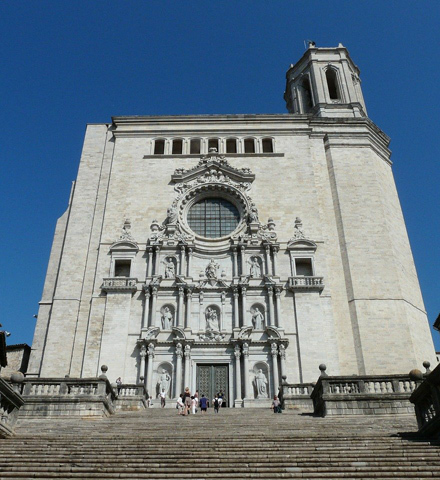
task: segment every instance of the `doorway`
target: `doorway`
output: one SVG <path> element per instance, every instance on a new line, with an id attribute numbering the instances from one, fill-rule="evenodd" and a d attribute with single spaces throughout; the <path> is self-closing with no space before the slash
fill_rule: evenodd
<path id="1" fill-rule="evenodd" d="M 199 392 L 199 399 L 203 395 L 208 398 L 211 406 L 212 406 L 212 401 L 216 394 L 223 391 L 223 405 L 228 407 L 229 396 L 228 379 L 228 365 L 214 364 L 207 365 L 205 364 L 197 364 L 197 389 Z"/>

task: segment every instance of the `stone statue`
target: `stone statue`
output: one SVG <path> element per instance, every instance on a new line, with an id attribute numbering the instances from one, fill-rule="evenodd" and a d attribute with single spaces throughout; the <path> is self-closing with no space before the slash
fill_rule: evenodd
<path id="1" fill-rule="evenodd" d="M 162 369 L 162 371 L 158 380 L 159 394 L 163 389 L 168 397 L 169 386 L 170 388 L 171 377 L 168 372 L 164 369 Z"/>
<path id="2" fill-rule="evenodd" d="M 268 382 L 266 377 L 262 370 L 260 368 L 255 376 L 255 382 L 257 390 L 257 398 L 266 398 L 268 397 L 268 393 L 267 386 Z"/>
<path id="3" fill-rule="evenodd" d="M 219 325 L 219 321 L 218 317 L 217 312 L 214 308 L 208 307 L 208 308 L 205 315 L 206 321 L 206 331 L 209 332 L 219 332 L 220 330 Z"/>
<path id="4" fill-rule="evenodd" d="M 254 312 L 252 316 L 252 321 L 254 329 L 258 330 L 262 330 L 264 327 L 264 316 L 262 312 L 260 311 L 259 307 L 254 307 Z"/>
<path id="5" fill-rule="evenodd" d="M 257 257 L 252 257 L 249 263 L 250 265 L 250 277 L 253 278 L 257 278 L 261 277 L 261 268 Z"/>
<path id="6" fill-rule="evenodd" d="M 175 206 L 171 206 L 171 207 L 167 209 L 167 217 L 165 223 L 168 224 L 174 224 L 177 222 L 178 214 L 177 209 Z"/>
<path id="7" fill-rule="evenodd" d="M 205 274 L 208 279 L 216 279 L 217 277 L 217 272 L 220 266 L 214 259 L 211 259 L 205 270 Z"/>
<path id="8" fill-rule="evenodd" d="M 165 330 L 169 330 L 172 328 L 173 320 L 173 315 L 168 306 L 166 306 L 163 311 L 161 320 L 162 324 L 162 329 Z"/>
<path id="9" fill-rule="evenodd" d="M 248 216 L 249 220 L 249 223 L 258 223 L 258 211 L 255 205 L 251 205 L 251 210 Z"/>
<path id="10" fill-rule="evenodd" d="M 170 258 L 169 257 L 166 261 L 162 262 L 165 266 L 165 278 L 174 278 L 175 276 L 175 266 L 173 260 Z"/>

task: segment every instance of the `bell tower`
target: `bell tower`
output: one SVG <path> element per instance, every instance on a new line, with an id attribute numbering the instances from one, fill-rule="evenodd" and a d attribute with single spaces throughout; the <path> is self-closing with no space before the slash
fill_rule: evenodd
<path id="1" fill-rule="evenodd" d="M 298 114 L 310 114 L 320 117 L 366 117 L 367 113 L 360 83 L 359 70 L 352 60 L 347 49 L 341 44 L 332 48 L 317 48 L 314 42 L 309 42 L 307 50 L 299 61 L 295 64 L 290 66 L 286 74 L 286 88 L 284 96 L 289 113 Z"/>

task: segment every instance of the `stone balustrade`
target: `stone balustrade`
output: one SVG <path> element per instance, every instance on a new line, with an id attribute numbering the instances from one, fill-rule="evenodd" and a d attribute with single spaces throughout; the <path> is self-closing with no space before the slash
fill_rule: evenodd
<path id="1" fill-rule="evenodd" d="M 440 364 L 433 371 L 428 373 L 423 381 L 423 376 L 420 371 L 411 371 L 410 374 L 413 379 L 419 382 L 419 386 L 411 395 L 410 400 L 414 405 L 415 412 L 417 419 L 419 429 L 419 433 L 428 437 L 440 438 Z"/>
<path id="2" fill-rule="evenodd" d="M 17 418 L 20 409 L 23 405 L 24 401 L 20 394 L 11 387 L 4 379 L 0 378 L 0 438 L 8 437 L 14 434 L 13 428 Z"/>
<path id="3" fill-rule="evenodd" d="M 146 408 L 147 404 L 147 392 L 145 386 L 142 384 L 137 385 L 135 384 L 123 384 L 117 387 L 117 398 L 115 406 L 117 410 L 129 411 L 138 410 L 142 410 Z"/>
<path id="4" fill-rule="evenodd" d="M 107 292 L 112 291 L 123 291 L 132 292 L 136 291 L 137 287 L 137 282 L 138 282 L 137 278 L 123 277 L 114 277 L 110 278 L 104 278 L 101 287 L 102 290 Z"/>
<path id="5" fill-rule="evenodd" d="M 290 384 L 283 382 L 280 388 L 282 395 L 282 399 L 284 408 L 291 409 L 300 409 L 305 411 L 312 412 L 313 410 L 313 402 L 310 396 L 314 385 L 311 383 L 304 383 Z"/>
<path id="6" fill-rule="evenodd" d="M 412 414 L 413 410 L 409 401 L 411 394 L 417 387 L 417 383 L 407 375 L 385 375 L 363 376 L 327 376 L 325 374 L 320 377 L 311 394 L 315 414 L 323 416 L 329 415 L 384 414 Z M 320 370 L 325 371 L 325 366 L 323 366 Z"/>
<path id="7" fill-rule="evenodd" d="M 311 276 L 293 276 L 289 278 L 289 289 L 293 291 L 311 290 L 315 290 L 320 291 L 324 289 L 324 284 L 323 277 Z"/>
<path id="8" fill-rule="evenodd" d="M 116 392 L 103 374 L 100 378 L 25 378 L 18 388 L 25 402 L 19 416 L 67 416 L 71 415 L 92 416 L 106 416 L 114 413 L 116 397 Z"/>

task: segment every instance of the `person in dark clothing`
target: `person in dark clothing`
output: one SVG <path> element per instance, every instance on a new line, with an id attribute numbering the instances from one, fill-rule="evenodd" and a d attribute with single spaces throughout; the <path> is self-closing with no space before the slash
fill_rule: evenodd
<path id="1" fill-rule="evenodd" d="M 200 406 L 202 414 L 206 414 L 207 410 L 207 399 L 203 394 L 202 397 L 200 400 Z"/>

